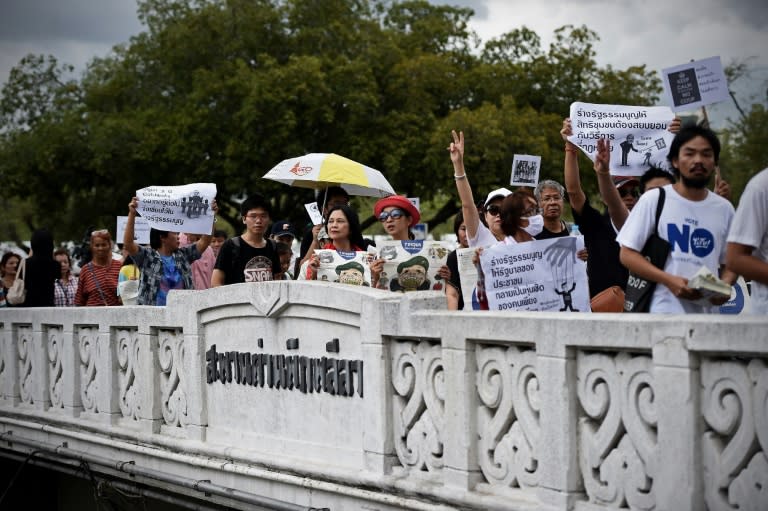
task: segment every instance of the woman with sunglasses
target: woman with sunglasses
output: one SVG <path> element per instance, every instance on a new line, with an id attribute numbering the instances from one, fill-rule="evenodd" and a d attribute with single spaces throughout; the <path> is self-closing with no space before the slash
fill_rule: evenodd
<path id="1" fill-rule="evenodd" d="M 464 137 L 463 132 L 452 131 L 453 141 L 448 148 L 453 165 L 455 182 L 461 203 L 468 240 L 469 247 L 483 247 L 492 245 L 504 240 L 510 243 L 516 242 L 515 237 L 507 234 L 502 226 L 502 220 L 505 198 L 513 194 L 507 188 L 499 188 L 489 193 L 483 205 L 483 212 L 486 225 L 480 220 L 480 214 L 475 204 L 471 187 L 468 181 L 463 161 L 464 147 Z M 540 233 L 543 226 L 543 218 L 539 215 L 519 218 L 520 228 L 532 236 Z M 521 212 L 529 209 L 525 195 L 521 194 L 520 198 L 525 206 Z"/>
<path id="2" fill-rule="evenodd" d="M 347 205 L 338 205 L 331 208 L 325 221 L 325 228 L 330 240 L 320 248 L 340 251 L 354 252 L 365 251 L 362 247 L 366 245 L 363 237 L 358 215 Z M 316 280 L 320 262 L 318 255 L 313 253 L 305 258 L 299 278 L 303 280 Z M 383 265 L 383 258 L 370 263 L 371 277 L 371 287 L 376 287 Z"/>
<path id="3" fill-rule="evenodd" d="M 374 206 L 374 215 L 382 224 L 386 233 L 390 235 L 393 240 L 405 240 L 414 239 L 414 234 L 409 230 L 420 221 L 420 214 L 418 210 L 406 197 L 398 195 L 391 195 L 391 196 L 383 198 L 376 202 Z"/>

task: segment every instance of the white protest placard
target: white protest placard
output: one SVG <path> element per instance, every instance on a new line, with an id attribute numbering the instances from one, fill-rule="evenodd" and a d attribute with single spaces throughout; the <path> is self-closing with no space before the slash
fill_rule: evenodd
<path id="1" fill-rule="evenodd" d="M 408 197 L 408 199 L 419 212 L 420 212 L 420 198 L 418 197 Z"/>
<path id="2" fill-rule="evenodd" d="M 596 104 L 573 102 L 570 108 L 572 134 L 567 140 L 577 145 L 593 162 L 596 156 L 598 139 L 608 139 L 611 148 L 610 173 L 617 176 L 640 176 L 652 166 L 670 171 L 669 164 L 666 158 L 674 135 L 668 131 L 668 126 L 674 118 L 674 114 L 669 107 L 646 107 Z"/>
<path id="3" fill-rule="evenodd" d="M 671 67 L 662 70 L 663 82 L 667 100 L 674 111 L 691 110 L 707 105 L 727 100 L 730 96 L 726 79 L 720 57 L 717 56 Z"/>
<path id="4" fill-rule="evenodd" d="M 317 280 L 352 285 L 371 286 L 371 277 L 369 261 L 374 257 L 366 252 L 358 251 L 340 251 L 328 249 L 315 250 L 320 262 L 317 273 Z"/>
<path id="5" fill-rule="evenodd" d="M 535 187 L 539 181 L 539 176 L 541 164 L 541 157 L 539 156 L 514 154 L 510 184 L 514 186 L 522 186 Z"/>
<path id="6" fill-rule="evenodd" d="M 183 232 L 193 234 L 211 234 L 214 217 L 211 207 L 216 195 L 216 185 L 212 183 L 195 183 L 181 186 L 150 186 L 137 191 L 136 195 L 139 200 L 137 210 L 141 217 L 145 219 L 150 227 L 155 229 L 174 232 Z"/>
<path id="7" fill-rule="evenodd" d="M 558 311 L 591 312 L 588 283 L 585 263 L 577 258 L 576 253 L 581 243 L 578 237 L 564 237 L 513 244 L 500 243 L 485 249 L 481 255 L 481 265 L 485 280 L 485 289 L 490 311 Z"/>
<path id="8" fill-rule="evenodd" d="M 312 202 L 304 205 L 305 208 L 310 218 L 313 225 L 318 225 L 323 224 L 323 220 L 322 215 L 319 210 L 316 202 Z"/>
<path id="9" fill-rule="evenodd" d="M 416 240 L 426 240 L 428 236 L 428 223 L 418 223 L 411 227 L 411 232 L 412 232 Z"/>
<path id="10" fill-rule="evenodd" d="M 146 220 L 142 217 L 135 217 L 134 237 L 134 241 L 139 244 L 145 245 L 150 243 L 150 227 Z M 120 244 L 122 242 L 128 217 L 126 216 L 117 216 L 116 239 Z"/>
<path id="11" fill-rule="evenodd" d="M 461 286 L 462 297 L 464 302 L 464 310 L 479 310 L 480 306 L 475 291 L 478 276 L 477 267 L 474 263 L 473 259 L 477 249 L 473 247 L 467 248 L 459 248 L 456 250 L 458 267 Z"/>
<path id="12" fill-rule="evenodd" d="M 450 250 L 444 243 L 437 241 L 411 240 L 377 242 L 378 257 L 385 260 L 382 273 L 379 279 L 378 288 L 402 292 L 425 290 L 444 290 L 444 284 L 437 270 L 445 264 Z"/>

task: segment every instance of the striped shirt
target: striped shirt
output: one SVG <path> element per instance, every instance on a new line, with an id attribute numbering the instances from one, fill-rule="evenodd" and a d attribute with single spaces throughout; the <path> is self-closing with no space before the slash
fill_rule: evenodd
<path id="1" fill-rule="evenodd" d="M 89 263 L 81 269 L 75 301 L 75 306 L 90 306 L 121 305 L 117 292 L 117 287 L 118 277 L 121 267 L 121 262 L 117 260 L 112 259 L 108 266 L 99 266 Z"/>

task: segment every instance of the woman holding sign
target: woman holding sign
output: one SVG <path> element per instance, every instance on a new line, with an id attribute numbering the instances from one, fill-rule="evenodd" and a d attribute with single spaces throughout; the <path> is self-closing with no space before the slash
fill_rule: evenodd
<path id="1" fill-rule="evenodd" d="M 338 205 L 331 208 L 325 222 L 325 228 L 331 241 L 321 248 L 327 250 L 335 250 L 339 252 L 361 252 L 364 243 L 358 215 L 348 205 Z M 318 269 L 320 265 L 320 257 L 316 254 L 312 254 L 304 264 L 299 279 L 316 280 Z M 370 264 L 371 278 L 371 286 L 375 288 L 383 265 L 383 260 L 376 260 Z"/>
<path id="2" fill-rule="evenodd" d="M 381 199 L 374 206 L 374 216 L 379 219 L 383 226 L 385 231 L 391 236 L 393 240 L 405 240 L 414 239 L 414 234 L 409 230 L 420 221 L 420 214 L 417 208 L 406 197 L 398 195 L 392 195 Z"/>

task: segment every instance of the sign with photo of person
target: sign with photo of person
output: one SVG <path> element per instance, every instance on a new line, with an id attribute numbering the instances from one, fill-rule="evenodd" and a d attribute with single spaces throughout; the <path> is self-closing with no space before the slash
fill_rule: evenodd
<path id="1" fill-rule="evenodd" d="M 728 100 L 730 97 L 727 80 L 724 72 L 720 57 L 716 56 L 671 67 L 662 70 L 664 88 L 668 103 L 672 105 L 672 111 L 687 111 L 694 110 L 700 107 Z"/>
<path id="2" fill-rule="evenodd" d="M 216 185 L 212 183 L 196 183 L 187 185 L 175 186 L 150 186 L 139 190 L 135 193 L 138 200 L 137 211 L 150 227 L 159 230 L 174 232 L 183 232 L 193 234 L 211 234 L 214 220 L 214 213 L 211 207 L 216 196 Z"/>
<path id="3" fill-rule="evenodd" d="M 369 265 L 369 261 L 373 256 L 365 252 L 359 251 L 346 251 L 327 249 L 321 249 L 315 251 L 319 259 L 319 265 L 317 273 L 317 280 L 352 285 L 366 286 L 370 287 L 371 283 L 371 274 Z"/>
<path id="4" fill-rule="evenodd" d="M 594 162 L 597 152 L 597 140 L 606 139 L 610 143 L 611 151 L 609 170 L 613 176 L 640 176 L 653 166 L 672 172 L 666 157 L 674 135 L 667 130 L 675 116 L 670 107 L 645 107 L 596 104 L 573 102 L 570 108 L 572 135 L 568 137 L 569 141 L 576 145 Z"/>
<path id="5" fill-rule="evenodd" d="M 558 311 L 591 312 L 589 290 L 585 263 L 576 256 L 578 250 L 583 248 L 583 238 L 569 236 L 564 237 L 513 244 L 500 243 L 485 249 L 480 256 L 481 266 L 485 279 L 485 293 L 488 299 L 489 311 Z"/>
<path id="6" fill-rule="evenodd" d="M 378 285 L 380 289 L 402 292 L 407 292 L 421 290 L 444 290 L 445 284 L 439 274 L 439 270 L 446 262 L 450 250 L 443 242 L 428 240 L 391 240 L 377 243 L 378 256 L 385 261 Z"/>
<path id="7" fill-rule="evenodd" d="M 535 187 L 539 181 L 539 176 L 541 164 L 541 156 L 524 155 L 514 154 L 510 184 L 513 186 L 522 186 Z"/>

